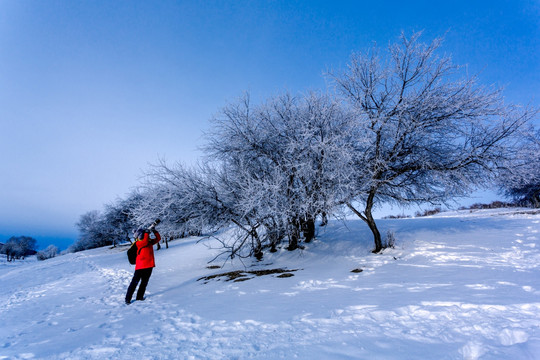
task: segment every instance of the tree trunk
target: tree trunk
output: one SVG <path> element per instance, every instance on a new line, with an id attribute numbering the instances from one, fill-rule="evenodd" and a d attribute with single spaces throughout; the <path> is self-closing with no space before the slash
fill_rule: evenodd
<path id="1" fill-rule="evenodd" d="M 306 221 L 303 224 L 304 242 L 309 243 L 314 239 L 315 235 L 315 222 L 313 218 L 312 217 L 308 217 Z"/>
<path id="2" fill-rule="evenodd" d="M 373 234 L 374 238 L 375 248 L 372 252 L 375 253 L 379 253 L 383 248 L 382 243 L 381 236 L 374 219 L 373 220 L 372 211 L 372 205 L 368 207 L 366 207 L 365 212 L 364 210 L 366 220 L 365 220 Z"/>
<path id="3" fill-rule="evenodd" d="M 272 225 L 272 230 L 269 230 L 268 237 L 270 244 L 270 252 L 273 253 L 277 252 L 277 246 L 281 241 L 283 237 L 282 233 L 283 232 L 279 230 L 277 223 L 274 221 Z"/>
<path id="4" fill-rule="evenodd" d="M 374 219 L 373 220 L 372 211 L 375 193 L 374 189 L 370 193 L 366 202 L 366 206 L 363 214 L 357 210 L 350 204 L 350 203 L 346 205 L 358 216 L 367 223 L 369 227 L 373 234 L 375 246 L 375 249 L 371 251 L 374 253 L 378 253 L 383 249 L 381 236 Z"/>
<path id="5" fill-rule="evenodd" d="M 300 225 L 299 220 L 295 219 L 290 222 L 289 227 L 289 245 L 286 250 L 292 251 L 298 249 L 298 243 L 300 235 Z"/>
<path id="6" fill-rule="evenodd" d="M 322 215 L 322 220 L 320 226 L 326 226 L 328 223 L 328 217 L 326 212 L 323 212 Z"/>
<path id="7" fill-rule="evenodd" d="M 250 230 L 250 234 L 252 241 L 251 245 L 253 254 L 255 258 L 260 262 L 263 258 L 262 244 L 259 238 L 259 236 L 256 230 L 257 227 L 253 227 L 251 231 Z"/>
<path id="8" fill-rule="evenodd" d="M 536 193 L 535 191 L 531 197 L 531 202 L 533 207 L 536 208 L 540 208 L 540 191 L 537 191 Z"/>

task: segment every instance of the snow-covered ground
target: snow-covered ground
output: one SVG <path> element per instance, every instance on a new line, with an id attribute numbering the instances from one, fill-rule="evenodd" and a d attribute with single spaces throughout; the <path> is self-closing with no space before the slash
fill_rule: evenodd
<path id="1" fill-rule="evenodd" d="M 262 262 L 227 263 L 220 269 L 207 269 L 217 251 L 209 248 L 213 240 L 187 239 L 170 243 L 170 248 L 155 252 L 157 265 L 149 284 L 146 301 L 125 305 L 123 299 L 134 268 L 127 262 L 125 248 L 103 248 L 62 256 L 42 262 L 30 261 L 0 264 L 0 359 L 371 359 L 540 359 L 540 214 L 487 210 L 473 212 L 445 213 L 427 218 L 378 221 L 382 231 L 393 230 L 398 241 L 396 247 L 378 255 L 371 254 L 371 238 L 367 228 L 361 221 L 335 222 L 319 230 L 318 239 L 303 251 L 266 254 Z M 219 278 L 198 281 L 202 277 L 235 270 L 279 269 L 291 270 L 289 277 L 277 277 L 284 274 L 250 275 L 248 280 L 235 282 Z"/>

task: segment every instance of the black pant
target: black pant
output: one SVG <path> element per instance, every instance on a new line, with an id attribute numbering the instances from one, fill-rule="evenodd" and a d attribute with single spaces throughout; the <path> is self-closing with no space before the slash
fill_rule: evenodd
<path id="1" fill-rule="evenodd" d="M 140 280 L 141 282 L 137 292 L 136 300 L 143 300 L 145 291 L 151 275 L 153 268 L 147 268 L 143 269 L 135 270 L 132 280 L 128 288 L 125 299 L 127 303 L 131 302 L 132 297 L 136 287 Z"/>

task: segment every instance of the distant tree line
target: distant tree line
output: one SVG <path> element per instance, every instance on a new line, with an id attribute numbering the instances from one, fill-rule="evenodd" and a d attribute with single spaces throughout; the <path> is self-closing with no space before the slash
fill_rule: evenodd
<path id="1" fill-rule="evenodd" d="M 217 236 L 227 257 L 262 257 L 265 251 L 275 252 L 280 245 L 294 251 L 313 240 L 317 223 L 325 225 L 328 218 L 350 211 L 365 222 L 373 235 L 375 254 L 390 245 L 382 238 L 372 211 L 383 203 L 408 204 L 440 204 L 468 194 L 475 189 L 497 185 L 508 195 L 525 199 L 539 206 L 539 136 L 528 128 L 537 110 L 505 105 L 500 90 L 481 86 L 447 58 L 436 55 L 441 39 L 426 44 L 419 41 L 420 33 L 408 37 L 404 35 L 385 52 L 375 47 L 368 52 L 353 54 L 346 69 L 329 75 L 333 91 L 315 91 L 302 95 L 282 94 L 253 105 L 249 94 L 224 107 L 215 117 L 204 148 L 205 156 L 197 166 L 170 165 L 162 161 L 148 169 L 146 178 L 137 191 L 107 206 L 102 213 L 94 211 L 83 215 L 78 224 L 81 238 L 71 249 L 75 251 L 92 246 L 112 245 L 129 240 L 131 230 L 158 217 L 162 220 L 161 231 L 170 238 L 202 233 L 213 234 L 227 230 L 227 236 Z"/>

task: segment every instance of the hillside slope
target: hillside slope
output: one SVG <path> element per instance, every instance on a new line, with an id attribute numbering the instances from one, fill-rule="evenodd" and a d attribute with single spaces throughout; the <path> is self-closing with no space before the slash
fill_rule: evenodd
<path id="1" fill-rule="evenodd" d="M 319 230 L 318 239 L 303 251 L 266 254 L 262 262 L 206 263 L 217 254 L 213 240 L 192 238 L 170 243 L 170 248 L 155 252 L 157 265 L 149 284 L 146 301 L 124 306 L 123 299 L 134 268 L 126 261 L 125 248 L 102 248 L 63 256 L 41 262 L 0 263 L 0 359 L 370 359 L 540 359 L 540 215 L 492 211 L 464 212 L 417 219 L 380 220 L 382 231 L 393 230 L 398 240 L 396 247 L 378 255 L 370 254 L 371 241 L 368 229 L 360 221 L 334 222 Z M 253 271 L 239 281 L 226 281 L 226 277 L 201 278 L 234 270 Z M 258 276 L 254 270 L 289 269 L 285 278 L 282 272 Z M 208 269 L 209 265 L 224 265 L 218 269 Z"/>

